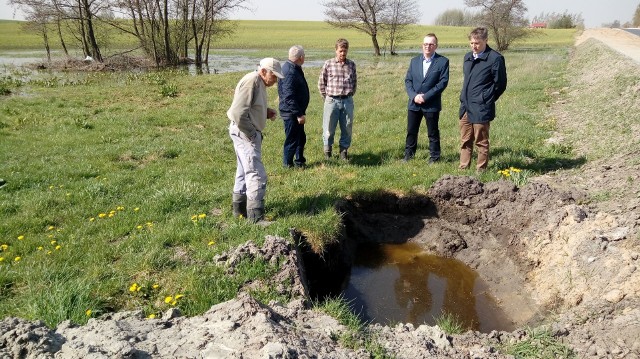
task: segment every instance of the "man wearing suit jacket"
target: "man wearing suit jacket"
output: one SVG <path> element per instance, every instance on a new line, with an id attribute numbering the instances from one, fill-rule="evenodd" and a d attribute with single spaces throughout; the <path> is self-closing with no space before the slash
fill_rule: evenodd
<path id="1" fill-rule="evenodd" d="M 435 34 L 431 33 L 424 36 L 422 47 L 424 53 L 411 59 L 405 79 L 405 86 L 408 97 L 407 132 L 404 157 L 404 161 L 412 160 L 416 151 L 419 130 L 423 116 L 426 121 L 430 155 L 429 164 L 439 161 L 441 153 L 439 128 L 438 124 L 441 107 L 441 95 L 447 86 L 449 79 L 449 58 L 437 54 L 438 40 Z"/>
<path id="2" fill-rule="evenodd" d="M 496 117 L 496 102 L 507 88 L 507 75 L 504 57 L 498 52 L 489 47 L 487 43 L 489 34 L 487 28 L 477 27 L 469 35 L 469 40 L 471 51 L 464 56 L 463 67 L 463 74 L 464 78 L 460 98 L 459 120 L 461 139 L 460 161 L 459 168 L 467 170 L 470 166 L 474 142 L 478 151 L 476 169 L 479 173 L 485 171 L 488 165 L 489 157 L 489 136 L 490 122 Z"/>

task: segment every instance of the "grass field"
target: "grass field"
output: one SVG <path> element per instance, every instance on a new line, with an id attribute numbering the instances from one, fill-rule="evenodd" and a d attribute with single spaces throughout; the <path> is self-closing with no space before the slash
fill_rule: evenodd
<path id="1" fill-rule="evenodd" d="M 8 181 L 0 190 L 0 315 L 40 319 L 53 326 L 66 319 L 79 323 L 105 312 L 138 308 L 153 316 L 175 305 L 188 315 L 200 314 L 214 304 L 234 297 L 241 284 L 254 279 L 269 277 L 277 268 L 262 262 L 244 262 L 233 277 L 213 263 L 214 256 L 249 239 L 261 243 L 266 234 L 288 237 L 290 227 L 302 231 L 318 247 L 334 239 L 341 227 L 340 216 L 333 208 L 334 201 L 357 194 L 374 196 L 386 191 L 403 194 L 424 193 L 442 174 L 475 175 L 457 170 L 458 146 L 457 116 L 463 48 L 451 51 L 451 82 L 444 94 L 441 121 L 443 162 L 427 166 L 426 128 L 422 129 L 416 160 L 402 163 L 406 123 L 406 98 L 403 81 L 410 54 L 376 59 L 357 53 L 359 80 L 351 162 L 322 161 L 321 102 L 316 86 L 319 68 L 305 69 L 312 97 L 306 118 L 308 170 L 288 170 L 281 167 L 283 132 L 281 119 L 267 125 L 263 155 L 269 178 L 266 201 L 267 217 L 274 223 L 265 228 L 231 217 L 230 202 L 235 162 L 225 113 L 231 101 L 234 88 L 243 73 L 195 76 L 179 70 L 141 73 L 44 73 L 37 75 L 17 69 L 2 78 L 2 83 L 12 94 L 0 97 L 0 177 Z M 576 164 L 569 148 L 544 144 L 555 123 L 544 115 L 550 100 L 548 93 L 565 85 L 564 75 L 572 32 L 555 37 L 554 46 L 532 49 L 528 45 L 505 53 L 510 84 L 498 107 L 498 117 L 492 125 L 491 167 L 480 179 L 488 181 L 502 177 L 498 171 L 511 167 L 541 173 Z M 332 43 L 341 32 L 319 33 L 322 23 L 302 23 L 276 29 L 279 36 L 268 36 L 255 30 L 267 22 L 243 22 L 235 39 L 219 46 L 257 48 L 259 53 L 282 52 L 292 43 L 325 45 L 323 54 L 330 56 Z M 253 292 L 260 300 L 285 300 L 268 288 Z M 431 28 L 444 38 L 457 36 L 458 29 Z M 349 35 L 356 47 L 368 47 L 364 39 Z M 276 89 L 269 88 L 269 103 L 276 108 Z M 0 48 L 7 49 L 5 30 L 0 32 Z M 301 35 L 296 28 L 315 29 Z M 285 39 L 267 43 L 267 38 Z"/>
<path id="2" fill-rule="evenodd" d="M 351 49 L 362 50 L 369 50 L 373 47 L 369 36 L 351 29 L 335 29 L 324 22 L 282 21 L 236 21 L 236 31 L 232 37 L 215 39 L 211 47 L 222 49 L 287 49 L 293 44 L 302 44 L 305 48 L 324 51 L 332 50 L 336 39 L 342 37 L 347 38 L 350 42 Z M 414 49 L 425 34 L 431 32 L 435 32 L 439 38 L 440 47 L 465 47 L 467 43 L 467 35 L 470 29 L 463 27 L 453 27 L 414 25 L 408 29 L 408 38 L 417 40 L 406 40 L 400 43 L 398 50 Z M 39 36 L 23 31 L 24 22 L 5 20 L 0 20 L 0 51 L 44 49 L 43 42 Z M 573 42 L 574 29 L 544 29 L 536 32 L 536 35 L 516 44 L 519 47 L 543 47 L 570 46 Z M 136 40 L 119 34 L 103 25 L 98 28 L 108 35 L 101 37 L 104 47 L 113 51 L 136 47 Z M 53 35 L 50 39 L 52 50 L 60 50 L 61 46 Z M 74 44 L 72 37 L 68 37 L 66 41 L 70 44 Z M 385 45 L 383 39 L 379 39 L 381 47 Z"/>

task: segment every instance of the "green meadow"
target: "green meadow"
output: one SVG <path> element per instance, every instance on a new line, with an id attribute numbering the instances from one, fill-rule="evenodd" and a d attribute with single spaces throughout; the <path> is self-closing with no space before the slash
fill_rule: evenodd
<path id="1" fill-rule="evenodd" d="M 323 161 L 321 131 L 322 106 L 316 85 L 319 67 L 305 67 L 312 96 L 306 121 L 308 169 L 292 170 L 282 168 L 283 125 L 279 119 L 267 125 L 262 156 L 268 173 L 266 216 L 274 223 L 264 228 L 231 215 L 231 192 L 236 164 L 225 113 L 232 100 L 235 85 L 244 73 L 193 75 L 185 70 L 138 72 L 45 72 L 34 74 L 24 69 L 4 68 L 0 86 L 11 93 L 0 97 L 0 175 L 7 183 L 0 188 L 0 315 L 44 320 L 51 327 L 66 319 L 79 323 L 106 312 L 141 308 L 147 316 L 159 315 L 170 307 L 179 307 L 187 316 L 202 313 L 215 304 L 235 297 L 239 288 L 252 281 L 270 279 L 278 265 L 253 260 L 241 263 L 233 276 L 215 264 L 215 256 L 249 240 L 261 244 L 266 234 L 288 238 L 291 227 L 303 233 L 317 251 L 336 239 L 342 229 L 341 215 L 334 210 L 334 203 L 341 199 L 389 192 L 401 195 L 425 194 L 432 183 L 445 174 L 479 176 L 457 168 L 458 146 L 457 115 L 462 78 L 460 61 L 466 49 L 466 28 L 415 27 L 416 40 L 402 44 L 409 52 L 397 56 L 369 57 L 367 37 L 352 32 L 332 29 L 319 22 L 273 22 L 241 21 L 234 37 L 215 43 L 216 48 L 236 50 L 257 58 L 268 55 L 285 59 L 288 46 L 298 43 L 310 50 L 307 61 L 330 58 L 336 37 L 350 38 L 358 70 L 358 86 L 351 162 Z M 569 31 L 547 32 L 505 52 L 510 85 L 498 104 L 498 116 L 492 125 L 491 169 L 478 177 L 489 182 L 505 176 L 501 171 L 513 167 L 532 175 L 578 165 L 569 148 L 544 143 L 555 126 L 544 110 L 551 104 L 550 93 L 565 86 L 566 65 L 574 33 Z M 440 123 L 444 161 L 429 166 L 426 128 L 422 128 L 417 157 L 409 163 L 402 163 L 406 125 L 406 95 L 403 82 L 410 56 L 425 32 L 437 32 L 451 62 L 451 80 L 444 94 Z M 15 30 L 15 22 L 1 21 L 0 26 L 0 50 L 38 49 L 38 39 Z M 271 287 L 251 289 L 258 300 L 289 300 Z M 269 88 L 269 103 L 277 108 L 277 90 Z"/>

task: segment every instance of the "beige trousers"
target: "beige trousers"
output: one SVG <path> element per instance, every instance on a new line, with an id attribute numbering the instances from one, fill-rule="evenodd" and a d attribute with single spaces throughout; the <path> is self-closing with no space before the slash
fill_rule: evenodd
<path id="1" fill-rule="evenodd" d="M 469 169 L 473 152 L 473 145 L 476 144 L 478 155 L 476 169 L 480 171 L 484 171 L 487 168 L 489 159 L 489 138 L 490 122 L 478 124 L 473 124 L 468 121 L 467 114 L 465 113 L 459 122 L 461 139 L 460 156 L 460 160 L 459 169 Z"/>

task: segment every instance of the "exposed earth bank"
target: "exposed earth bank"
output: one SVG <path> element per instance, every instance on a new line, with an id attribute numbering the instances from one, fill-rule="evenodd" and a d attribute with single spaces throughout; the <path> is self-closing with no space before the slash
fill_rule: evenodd
<path id="1" fill-rule="evenodd" d="M 459 259 L 473 268 L 488 282 L 494 296 L 503 302 L 505 311 L 521 328 L 512 332 L 470 333 L 447 335 L 437 327 L 398 324 L 394 326 L 370 325 L 371 337 L 396 358 L 509 358 L 502 348 L 530 339 L 528 326 L 547 328 L 557 341 L 571 349 L 576 357 L 611 358 L 640 358 L 640 223 L 640 152 L 638 148 L 640 128 L 640 82 L 637 78 L 617 94 L 608 94 L 608 83 L 640 71 L 640 58 L 597 50 L 607 45 L 614 46 L 621 36 L 613 29 L 586 30 L 578 40 L 571 61 L 572 74 L 568 87 L 550 95 L 557 97 L 548 115 L 556 121 L 558 133 L 550 141 L 570 144 L 587 163 L 573 169 L 556 171 L 534 179 L 520 189 L 507 180 L 484 184 L 472 177 L 446 176 L 437 181 L 424 197 L 381 196 L 377 199 L 352 199 L 343 206 L 349 210 L 346 218 L 348 231 L 366 233 L 383 232 L 394 233 L 400 240 L 420 243 L 426 250 Z M 0 357 L 114 358 L 368 358 L 372 355 L 364 350 L 343 347 L 336 339 L 346 329 L 330 316 L 308 308 L 305 298 L 308 290 L 300 253 L 287 239 L 268 237 L 262 247 L 248 243 L 218 258 L 220 265 L 230 268 L 242 258 L 285 258 L 277 283 L 288 282 L 281 289 L 297 299 L 285 305 L 276 303 L 262 304 L 243 292 L 234 300 L 216 305 L 200 317 L 184 317 L 176 310 L 166 312 L 163 318 L 147 319 L 139 312 L 114 313 L 91 320 L 84 327 L 65 322 L 52 331 L 42 323 L 8 317 L 0 322 Z M 611 97 L 605 113 L 611 114 L 611 122 L 623 113 L 628 120 L 623 130 L 601 118 L 591 121 L 594 112 L 585 105 L 585 100 L 604 93 Z M 583 53 L 598 53 L 597 63 L 610 65 L 584 68 L 581 61 Z M 418 203 L 425 206 L 425 214 L 412 218 L 403 210 Z M 625 55 L 625 48 L 640 49 L 640 39 L 632 38 L 615 50 Z M 418 230 L 402 233 L 393 229 L 404 220 Z M 600 134 L 587 142 L 576 140 L 586 134 Z"/>

